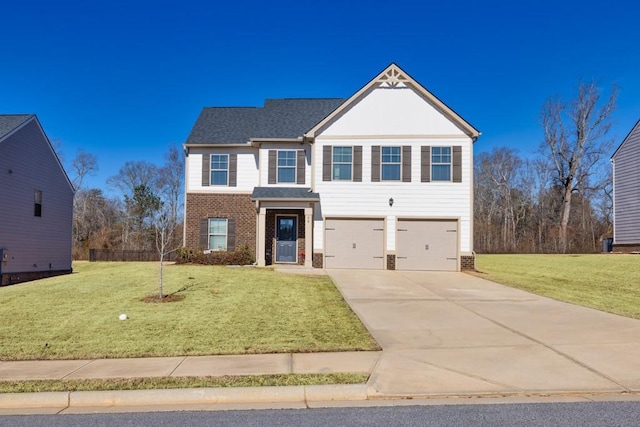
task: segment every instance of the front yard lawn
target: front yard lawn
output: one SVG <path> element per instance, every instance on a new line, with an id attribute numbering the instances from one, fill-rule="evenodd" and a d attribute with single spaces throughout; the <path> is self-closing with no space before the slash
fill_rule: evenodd
<path id="1" fill-rule="evenodd" d="M 640 255 L 606 254 L 566 255 L 541 255 L 526 254 L 522 255 L 477 255 L 476 268 L 481 272 L 480 276 L 493 281 L 559 300 L 629 317 L 640 319 Z"/>
<path id="2" fill-rule="evenodd" d="M 184 296 L 183 300 L 167 303 L 150 303 L 141 301 L 145 297 L 157 293 L 158 263 L 98 263 L 74 262 L 74 274 L 0 288 L 0 360 L 55 359 L 72 359 L 291 352 L 378 350 L 377 344 L 345 302 L 328 277 L 280 274 L 268 269 L 218 267 L 194 265 L 166 265 L 164 271 L 164 292 Z M 119 315 L 125 313 L 130 319 L 119 321 Z"/>

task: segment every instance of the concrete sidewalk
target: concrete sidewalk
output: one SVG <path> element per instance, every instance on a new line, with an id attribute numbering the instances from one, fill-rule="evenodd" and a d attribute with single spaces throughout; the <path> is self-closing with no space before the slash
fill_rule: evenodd
<path id="1" fill-rule="evenodd" d="M 317 374 L 346 372 L 355 373 L 370 373 L 378 360 L 381 352 L 336 352 L 332 353 L 256 354 L 250 355 L 210 356 L 147 358 L 76 360 L 12 361 L 0 362 L 0 380 L 8 381 L 64 379 L 100 379 L 154 377 L 191 377 L 284 374 Z"/>
<path id="2" fill-rule="evenodd" d="M 556 301 L 504 286 L 462 273 L 330 270 L 329 274 L 348 302 L 383 348 L 383 353 L 370 378 L 368 397 L 421 397 L 455 395 L 528 395 L 594 393 L 640 393 L 640 321 Z"/>

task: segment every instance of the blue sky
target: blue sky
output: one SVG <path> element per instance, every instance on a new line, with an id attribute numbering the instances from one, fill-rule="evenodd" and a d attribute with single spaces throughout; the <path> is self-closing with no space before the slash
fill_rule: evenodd
<path id="1" fill-rule="evenodd" d="M 94 2 L 61 0 L 55 2 L 35 0 L 28 2 L 12 2 L 1 7 L 0 114 L 36 113 L 50 139 L 59 141 L 67 163 L 80 148 L 97 155 L 100 171 L 87 185 L 106 189 L 106 180 L 128 160 L 144 160 L 160 164 L 169 145 L 183 143 L 203 106 L 261 106 L 265 98 L 304 97 L 348 97 L 393 61 L 484 133 L 475 145 L 476 152 L 487 151 L 496 146 L 509 146 L 527 155 L 537 148 L 542 138 L 539 122 L 540 108 L 547 97 L 555 95 L 571 96 L 579 79 L 598 80 L 606 94 L 614 82 L 621 88 L 612 135 L 619 143 L 640 117 L 640 25 L 636 22 L 640 6 L 635 0 L 614 2 L 543 0 L 534 2 L 478 1 L 436 2 L 422 1 L 378 2 L 357 0 L 312 2 L 296 1 L 129 1 Z"/>

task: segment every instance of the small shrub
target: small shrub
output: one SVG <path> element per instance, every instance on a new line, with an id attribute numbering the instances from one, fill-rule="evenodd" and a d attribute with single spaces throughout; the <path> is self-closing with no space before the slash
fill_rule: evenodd
<path id="1" fill-rule="evenodd" d="M 178 264 L 185 264 L 222 265 L 248 265 L 253 264 L 255 260 L 248 246 L 249 245 L 244 245 L 233 252 L 213 251 L 207 254 L 201 249 L 184 247 L 177 250 L 176 253 L 177 257 L 176 262 Z"/>

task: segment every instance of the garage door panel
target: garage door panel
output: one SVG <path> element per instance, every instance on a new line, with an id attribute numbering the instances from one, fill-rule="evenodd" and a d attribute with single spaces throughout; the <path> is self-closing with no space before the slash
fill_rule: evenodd
<path id="1" fill-rule="evenodd" d="M 325 225 L 325 268 L 382 269 L 384 269 L 384 221 L 380 219 L 327 219 Z"/>
<path id="2" fill-rule="evenodd" d="M 457 221 L 423 220 L 398 220 L 397 225 L 396 270 L 436 270 L 453 271 L 457 270 L 457 246 L 458 238 Z"/>

